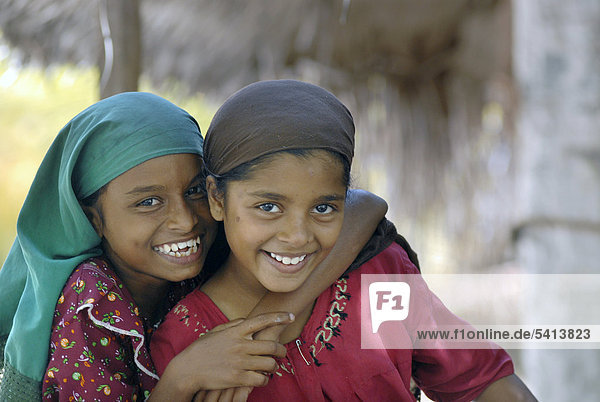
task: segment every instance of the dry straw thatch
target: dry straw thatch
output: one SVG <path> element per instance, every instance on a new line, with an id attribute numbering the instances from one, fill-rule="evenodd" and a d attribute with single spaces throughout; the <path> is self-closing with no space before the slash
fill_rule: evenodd
<path id="1" fill-rule="evenodd" d="M 358 183 L 376 190 L 388 199 L 392 217 L 417 243 L 441 232 L 448 244 L 459 245 L 459 250 L 446 253 L 445 263 L 478 265 L 503 260 L 506 250 L 497 244 L 508 244 L 509 213 L 502 209 L 503 203 L 510 202 L 511 162 L 513 99 L 510 60 L 510 0 L 281 0 L 224 0 L 171 1 L 143 0 L 140 4 L 142 51 L 142 72 L 158 84 L 177 80 L 185 90 L 207 92 L 219 101 L 238 88 L 257 79 L 293 77 L 315 82 L 335 91 L 354 111 L 359 133 L 357 166 L 361 171 Z M 0 0 L 0 27 L 6 40 L 21 51 L 24 60 L 47 65 L 54 63 L 102 64 L 103 51 L 98 12 L 101 3 L 113 7 L 117 0 L 80 1 L 76 0 Z"/>

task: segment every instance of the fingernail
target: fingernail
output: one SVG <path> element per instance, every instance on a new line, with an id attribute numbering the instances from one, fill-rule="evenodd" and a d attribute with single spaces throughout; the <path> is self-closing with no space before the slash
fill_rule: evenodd
<path id="1" fill-rule="evenodd" d="M 275 322 L 281 322 L 294 321 L 295 317 L 294 314 L 290 313 L 288 313 L 288 317 L 281 316 L 281 315 L 276 318 Z"/>

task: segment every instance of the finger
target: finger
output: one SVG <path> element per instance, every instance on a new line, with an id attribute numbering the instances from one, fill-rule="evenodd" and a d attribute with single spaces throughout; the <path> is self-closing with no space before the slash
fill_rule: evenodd
<path id="1" fill-rule="evenodd" d="M 232 402 L 235 389 L 236 388 L 227 388 L 229 389 L 222 390 L 221 394 L 219 398 L 219 402 Z"/>
<path id="2" fill-rule="evenodd" d="M 270 357 L 264 356 L 251 356 L 246 359 L 244 366 L 246 370 L 254 371 L 258 372 L 271 373 L 275 372 L 279 367 L 279 366 L 276 360 Z"/>
<path id="3" fill-rule="evenodd" d="M 292 313 L 283 313 L 267 313 L 248 318 L 242 323 L 238 325 L 241 335 L 251 335 L 263 329 L 271 327 L 275 325 L 286 325 L 291 323 L 295 318 Z"/>
<path id="4" fill-rule="evenodd" d="M 247 342 L 246 349 L 247 354 L 252 355 L 257 355 L 270 356 L 282 358 L 285 357 L 287 351 L 285 347 L 278 342 L 270 341 L 262 341 L 255 340 Z"/>
<path id="5" fill-rule="evenodd" d="M 221 390 L 211 390 L 206 392 L 206 395 L 204 399 L 205 402 L 217 402 L 219 399 L 221 394 Z"/>
<path id="6" fill-rule="evenodd" d="M 243 371 L 238 377 L 239 382 L 240 386 L 253 387 L 262 387 L 268 384 L 269 376 L 259 372 L 253 371 Z"/>
<path id="7" fill-rule="evenodd" d="M 235 402 L 246 402 L 247 399 L 249 395 L 253 388 L 251 387 L 240 387 L 236 388 L 234 393 L 233 400 Z"/>
<path id="8" fill-rule="evenodd" d="M 246 319 L 243 323 L 239 324 L 238 328 L 240 329 L 242 335 L 251 335 L 258 331 L 272 326 L 286 324 L 290 324 L 294 319 L 294 315 L 290 313 L 285 313 L 279 312 L 277 313 L 267 313 Z"/>
<path id="9" fill-rule="evenodd" d="M 211 329 L 209 332 L 218 332 L 238 325 L 244 321 L 244 319 L 243 318 L 240 318 L 221 324 Z"/>
<path id="10" fill-rule="evenodd" d="M 194 397 L 193 402 L 202 402 L 205 400 L 206 394 L 207 393 L 205 390 L 201 390 L 196 393 Z"/>
<path id="11" fill-rule="evenodd" d="M 282 325 L 278 326 L 271 327 L 258 331 L 253 335 L 253 339 L 262 340 L 266 340 L 279 341 L 281 333 L 283 332 L 286 327 Z"/>

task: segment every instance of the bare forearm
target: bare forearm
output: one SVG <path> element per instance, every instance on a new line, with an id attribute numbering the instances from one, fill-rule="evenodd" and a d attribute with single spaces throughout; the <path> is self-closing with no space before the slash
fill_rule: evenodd
<path id="1" fill-rule="evenodd" d="M 184 382 L 179 380 L 183 377 L 177 374 L 174 364 L 168 366 L 158 383 L 147 400 L 148 402 L 155 401 L 175 400 L 184 402 L 185 401 L 192 401 L 195 392 L 191 389 L 186 389 Z"/>
<path id="2" fill-rule="evenodd" d="M 512 375 L 499 379 L 487 387 L 484 391 L 476 400 L 479 402 L 499 402 L 503 401 L 528 402 L 538 401 L 528 388 L 520 379 L 517 375 L 513 374 Z"/>

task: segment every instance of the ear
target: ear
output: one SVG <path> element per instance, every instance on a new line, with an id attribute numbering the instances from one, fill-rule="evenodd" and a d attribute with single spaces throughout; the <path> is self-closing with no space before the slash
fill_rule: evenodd
<path id="1" fill-rule="evenodd" d="M 224 197 L 222 193 L 221 194 L 217 188 L 216 180 L 214 176 L 209 175 L 206 179 L 206 186 L 209 205 L 211 214 L 214 220 L 219 221 L 223 221 L 225 208 L 224 203 Z"/>
<path id="2" fill-rule="evenodd" d="M 103 236 L 103 231 L 102 218 L 100 212 L 96 206 L 83 206 L 82 204 L 82 208 L 86 216 L 92 225 L 97 234 L 101 239 Z"/>

